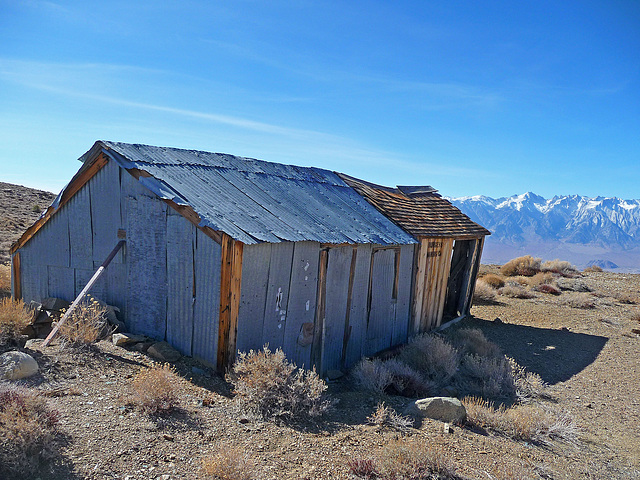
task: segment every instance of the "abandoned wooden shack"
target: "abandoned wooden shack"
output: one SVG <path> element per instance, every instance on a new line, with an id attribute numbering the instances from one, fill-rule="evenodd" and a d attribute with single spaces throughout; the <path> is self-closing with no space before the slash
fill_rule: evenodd
<path id="1" fill-rule="evenodd" d="M 278 164 L 224 154 L 100 141 L 80 158 L 83 165 L 43 215 L 11 248 L 13 296 L 28 301 L 54 297 L 73 301 L 119 240 L 127 241 L 91 292 L 93 296 L 118 307 L 129 331 L 166 340 L 183 353 L 224 370 L 239 351 L 258 349 L 268 343 L 272 349 L 282 347 L 288 357 L 299 365 L 314 366 L 321 372 L 350 367 L 361 358 L 405 342 L 410 336 L 439 326 L 442 322 L 468 315 L 486 229 L 476 224 L 429 187 L 383 187 L 323 169 Z"/>

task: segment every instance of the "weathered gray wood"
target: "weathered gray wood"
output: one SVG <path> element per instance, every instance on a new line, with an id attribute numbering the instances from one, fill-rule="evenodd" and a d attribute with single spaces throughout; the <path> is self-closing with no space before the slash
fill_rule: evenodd
<path id="1" fill-rule="evenodd" d="M 193 273 L 193 244 L 195 237 L 195 228 L 183 216 L 170 214 L 167 218 L 167 276 L 168 286 L 167 309 L 167 341 L 184 355 L 191 355 L 192 347 L 194 282 Z"/>
<path id="2" fill-rule="evenodd" d="M 396 306 L 395 319 L 393 328 L 391 345 L 397 345 L 404 343 L 408 340 L 408 330 L 410 321 L 411 309 L 411 292 L 413 272 L 413 267 L 414 251 L 415 245 L 403 245 L 400 250 L 400 261 L 398 275 L 398 294 Z"/>
<path id="3" fill-rule="evenodd" d="M 392 298 L 395 273 L 395 249 L 390 249 L 374 250 L 371 271 L 372 279 L 371 284 L 369 317 L 364 355 L 370 355 L 391 346 L 391 340 L 395 315 L 396 301 Z"/>
<path id="4" fill-rule="evenodd" d="M 117 236 L 118 229 L 122 228 L 120 205 L 121 192 L 120 187 L 120 169 L 114 161 L 110 161 L 89 181 L 90 187 L 91 211 L 93 242 L 93 260 L 101 262 L 107 257 L 113 247 L 119 240 Z M 122 263 L 122 256 L 118 255 L 112 262 Z"/>
<path id="5" fill-rule="evenodd" d="M 48 266 L 48 296 L 60 298 L 70 302 L 75 298 L 75 274 L 74 269 L 66 267 Z"/>
<path id="6" fill-rule="evenodd" d="M 48 270 L 46 265 L 42 264 L 42 260 L 38 251 L 34 249 L 35 242 L 32 241 L 23 246 L 20 250 L 21 262 L 21 281 L 22 297 L 25 302 L 33 301 L 41 301 L 48 296 Z"/>
<path id="7" fill-rule="evenodd" d="M 236 347 L 238 351 L 246 352 L 259 349 L 263 346 L 262 340 L 265 306 L 269 276 L 269 261 L 271 254 L 272 244 L 267 243 L 252 245 L 246 245 L 243 251 L 241 297 L 240 301 Z"/>
<path id="8" fill-rule="evenodd" d="M 104 273 L 103 276 L 106 286 L 102 292 L 103 298 L 96 296 L 108 304 L 120 308 L 120 318 L 123 319 L 127 318 L 126 304 L 127 292 L 127 265 L 123 263 L 114 263 L 112 262 L 109 267 Z M 123 250 L 127 247 L 125 243 Z"/>
<path id="9" fill-rule="evenodd" d="M 350 309 L 350 322 L 351 332 L 349 336 L 344 362 L 344 366 L 348 368 L 354 365 L 361 359 L 363 347 L 366 339 L 367 323 L 367 313 L 370 269 L 372 245 L 365 244 L 358 245 Z"/>
<path id="10" fill-rule="evenodd" d="M 93 268 L 93 252 L 92 248 L 93 242 L 90 201 L 90 181 L 75 194 L 63 208 L 67 209 L 68 214 L 69 228 L 70 260 L 70 266 L 74 268 L 89 269 Z"/>
<path id="11" fill-rule="evenodd" d="M 167 296 L 166 243 L 166 205 L 156 198 L 141 195 L 135 198 L 127 197 L 127 205 L 127 308 L 128 326 L 133 332 L 144 334 L 157 339 L 164 339 L 166 334 L 166 300 Z"/>
<path id="12" fill-rule="evenodd" d="M 331 369 L 340 369 L 342 362 L 342 355 L 344 339 L 344 331 L 347 303 L 349 276 L 352 254 L 352 246 L 336 247 L 329 250 L 326 280 L 326 297 L 322 344 L 322 364 L 320 370 L 322 374 Z"/>
<path id="13" fill-rule="evenodd" d="M 300 366 L 310 366 L 311 343 L 303 346 L 298 343 L 298 338 L 301 333 L 303 323 L 314 323 L 316 305 L 318 266 L 320 246 L 317 242 L 296 242 L 294 249 L 290 286 L 283 345 L 283 349 L 288 359 Z"/>
<path id="14" fill-rule="evenodd" d="M 77 297 L 95 273 L 95 270 L 85 269 L 74 269 L 74 294 L 73 298 Z M 91 297 L 104 301 L 108 290 L 107 277 L 102 275 L 93 286 L 90 293 Z"/>
<path id="15" fill-rule="evenodd" d="M 218 326 L 220 302 L 220 284 L 221 250 L 220 245 L 200 231 L 196 229 L 196 246 L 194 254 L 195 294 L 193 325 L 192 356 L 213 367 L 217 365 Z"/>
<path id="16" fill-rule="evenodd" d="M 466 288 L 464 291 L 464 302 L 462 306 L 460 314 L 465 315 L 469 314 L 472 303 L 473 294 L 475 289 L 475 284 L 479 269 L 482 251 L 484 242 L 484 238 L 481 238 L 474 241 L 473 249 L 473 253 L 470 257 L 470 266 L 469 268 L 470 272 L 468 278 L 466 281 Z"/>
<path id="17" fill-rule="evenodd" d="M 269 278 L 264 313 L 264 319 L 262 337 L 262 344 L 269 344 L 272 349 L 283 346 L 284 338 L 284 332 L 286 323 L 294 245 L 294 242 L 285 242 L 272 245 L 270 258 L 269 273 Z"/>

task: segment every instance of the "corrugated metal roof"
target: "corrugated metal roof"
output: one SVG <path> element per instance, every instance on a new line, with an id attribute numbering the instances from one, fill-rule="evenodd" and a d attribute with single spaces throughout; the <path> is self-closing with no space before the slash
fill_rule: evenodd
<path id="1" fill-rule="evenodd" d="M 341 178 L 381 212 L 405 230 L 415 236 L 434 237 L 462 237 L 491 235 L 488 230 L 474 222 L 448 201 L 437 194 L 435 189 L 431 187 L 400 187 L 396 189 L 377 185 L 342 174 L 338 174 Z"/>
<path id="2" fill-rule="evenodd" d="M 279 164 L 225 154 L 133 144 L 99 141 L 79 160 L 86 161 L 102 151 L 124 168 L 134 168 L 148 172 L 152 177 L 139 177 L 142 183 L 162 198 L 172 200 L 181 205 L 189 205 L 201 218 L 200 226 L 209 226 L 247 244 L 263 242 L 300 241 L 304 240 L 331 243 L 416 244 L 414 238 L 387 218 L 342 180 L 336 173 L 323 169 Z"/>

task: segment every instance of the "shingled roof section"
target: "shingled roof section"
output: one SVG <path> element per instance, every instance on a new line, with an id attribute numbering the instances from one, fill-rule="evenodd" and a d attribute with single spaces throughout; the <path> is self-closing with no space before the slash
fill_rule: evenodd
<path id="1" fill-rule="evenodd" d="M 417 237 L 438 237 L 469 238 L 490 235 L 488 230 L 474 222 L 448 201 L 440 196 L 434 188 L 428 186 L 420 187 L 406 187 L 390 188 L 370 183 L 344 174 L 338 173 L 341 178 L 384 215 L 406 231 Z"/>

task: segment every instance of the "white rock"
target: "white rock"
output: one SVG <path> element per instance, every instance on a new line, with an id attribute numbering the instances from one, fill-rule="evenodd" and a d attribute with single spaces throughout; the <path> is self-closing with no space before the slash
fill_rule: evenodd
<path id="1" fill-rule="evenodd" d="M 0 355 L 0 378 L 7 380 L 16 380 L 29 377 L 39 372 L 39 368 L 37 362 L 33 357 L 25 353 L 17 351 L 11 351 Z"/>
<path id="2" fill-rule="evenodd" d="M 404 413 L 406 415 L 411 415 L 417 417 L 425 417 L 438 420 L 449 423 L 463 422 L 466 418 L 466 409 L 458 399 L 449 397 L 432 397 L 418 400 L 409 404 Z"/>

